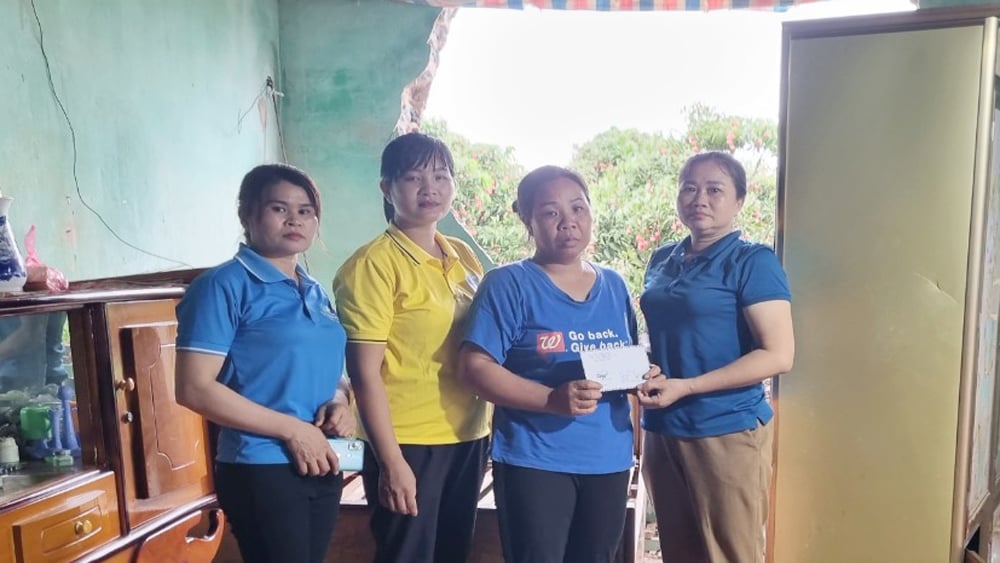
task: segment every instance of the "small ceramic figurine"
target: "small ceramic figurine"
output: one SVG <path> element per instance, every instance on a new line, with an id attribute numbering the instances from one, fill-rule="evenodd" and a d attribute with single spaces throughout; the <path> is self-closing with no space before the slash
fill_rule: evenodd
<path id="1" fill-rule="evenodd" d="M 9 221 L 8 213 L 13 198 L 4 197 L 0 193 L 0 292 L 21 292 L 27 280 L 27 275 L 23 258 L 18 248 L 16 239 Z"/>
<path id="2" fill-rule="evenodd" d="M 18 464 L 20 460 L 19 457 L 18 447 L 14 438 L 12 437 L 0 438 L 0 465 L 14 465 Z"/>
<path id="3" fill-rule="evenodd" d="M 58 396 L 60 400 L 62 413 L 60 430 L 63 435 L 62 445 L 73 457 L 80 457 L 80 448 L 76 430 L 73 423 L 71 401 L 75 400 L 75 390 L 72 385 L 64 381 L 59 387 Z"/>

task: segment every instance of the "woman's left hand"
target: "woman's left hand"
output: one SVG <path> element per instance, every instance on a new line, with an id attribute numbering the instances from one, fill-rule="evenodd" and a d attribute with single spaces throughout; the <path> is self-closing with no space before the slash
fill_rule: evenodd
<path id="1" fill-rule="evenodd" d="M 347 437 L 349 438 L 355 435 L 357 424 L 356 419 L 349 404 L 335 399 L 327 402 L 319 408 L 316 414 L 314 425 L 321 429 L 327 435 L 332 436 Z"/>
<path id="2" fill-rule="evenodd" d="M 638 387 L 636 394 L 640 405 L 644 408 L 661 408 L 666 407 L 693 393 L 689 380 L 678 378 L 668 378 L 661 374 L 652 377 Z"/>

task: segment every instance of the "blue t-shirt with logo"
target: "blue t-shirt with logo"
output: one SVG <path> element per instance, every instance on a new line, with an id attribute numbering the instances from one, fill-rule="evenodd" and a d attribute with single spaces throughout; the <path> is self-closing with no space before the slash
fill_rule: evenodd
<path id="1" fill-rule="evenodd" d="M 346 335 L 326 294 L 319 283 L 298 266 L 299 285 L 247 246 L 242 245 L 235 258 L 203 273 L 192 282 L 176 309 L 178 324 L 176 350 L 225 356 L 218 381 L 250 400 L 274 410 L 311 423 L 319 407 L 333 397 L 343 370 Z M 219 435 L 217 461 L 231 463 L 264 464 L 289 463 L 293 460 L 281 440 L 224 427 Z"/>
<path id="2" fill-rule="evenodd" d="M 553 388 L 572 380 L 584 379 L 580 350 L 633 345 L 635 341 L 635 316 L 624 281 L 617 272 L 593 265 L 597 278 L 587 298 L 581 302 L 576 301 L 556 286 L 544 271 L 532 261 L 524 260 L 497 268 L 487 273 L 477 292 L 468 319 L 465 341 L 477 345 L 507 369 L 520 376 Z M 623 391 L 604 392 L 595 413 L 572 417 L 497 406 L 494 413 L 492 458 L 496 461 L 522 467 L 575 474 L 606 474 L 626 470 L 633 465 L 633 435 L 629 403 Z"/>
<path id="3" fill-rule="evenodd" d="M 769 247 L 741 240 L 738 230 L 719 240 L 698 255 L 685 259 L 690 240 L 664 246 L 654 252 L 648 264 L 640 305 L 647 323 L 653 361 L 670 377 L 691 378 L 728 365 L 757 347 L 743 312 L 745 307 L 765 301 L 791 299 L 787 278 L 775 254 Z M 682 438 L 696 438 L 716 436 L 755 428 L 759 422 L 766 423 L 773 417 L 773 411 L 765 399 L 763 384 L 758 384 L 685 397 L 669 407 L 644 410 L 642 427 L 646 430 Z"/>

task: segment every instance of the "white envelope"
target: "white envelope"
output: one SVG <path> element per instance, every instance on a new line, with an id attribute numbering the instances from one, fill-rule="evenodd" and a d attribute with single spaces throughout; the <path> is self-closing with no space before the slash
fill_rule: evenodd
<path id="1" fill-rule="evenodd" d="M 602 384 L 603 391 L 611 391 L 635 388 L 644 381 L 643 376 L 650 368 L 648 357 L 644 347 L 640 346 L 623 347 L 581 351 L 580 354 L 586 379 L 596 381 Z"/>

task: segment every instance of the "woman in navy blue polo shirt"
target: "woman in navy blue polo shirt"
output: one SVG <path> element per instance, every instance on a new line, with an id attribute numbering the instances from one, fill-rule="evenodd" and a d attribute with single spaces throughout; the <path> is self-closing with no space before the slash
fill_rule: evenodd
<path id="1" fill-rule="evenodd" d="M 681 242 L 655 250 L 649 262 L 640 303 L 649 331 L 653 361 L 669 376 L 652 379 L 638 389 L 644 408 L 644 477 L 655 507 L 663 560 L 673 562 L 752 563 L 763 562 L 771 465 L 772 409 L 766 401 L 762 381 L 791 370 L 795 352 L 787 277 L 771 248 L 741 240 L 734 224 L 746 195 L 746 174 L 740 163 L 729 154 L 709 151 L 690 158 L 680 172 L 677 213 L 691 234 Z"/>
<path id="2" fill-rule="evenodd" d="M 245 562 L 320 562 L 324 559 L 338 514 L 343 482 L 336 455 L 326 441 L 326 433 L 351 434 L 354 425 L 345 394 L 336 392 L 343 368 L 346 335 L 323 289 L 297 262 L 298 255 L 308 249 L 317 234 L 320 211 L 320 196 L 312 180 L 301 171 L 288 165 L 273 164 L 255 167 L 244 178 L 240 188 L 238 213 L 246 238 L 235 257 L 195 278 L 177 307 L 178 328 L 175 388 L 177 401 L 220 425 L 215 478 L 218 499 L 233 529 Z"/>

